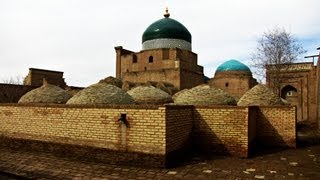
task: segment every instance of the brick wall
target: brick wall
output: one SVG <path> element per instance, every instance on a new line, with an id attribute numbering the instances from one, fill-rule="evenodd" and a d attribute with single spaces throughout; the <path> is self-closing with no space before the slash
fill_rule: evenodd
<path id="1" fill-rule="evenodd" d="M 123 80 L 126 81 L 137 83 L 145 83 L 149 81 L 160 82 L 167 82 L 173 84 L 175 88 L 180 88 L 180 71 L 177 69 L 166 69 L 164 70 L 156 70 L 140 72 L 127 72 L 122 74 Z"/>
<path id="2" fill-rule="evenodd" d="M 104 160 L 110 163 L 122 164 L 145 165 L 160 167 L 165 165 L 166 142 L 165 115 L 165 107 L 155 106 L 77 106 L 55 105 L 32 105 L 0 104 L 0 138 L 2 146 L 17 146 L 13 148 L 23 148 L 43 151 L 48 151 L 53 153 L 70 157 L 86 158 L 90 160 L 102 161 Z M 121 112 L 126 114 L 129 127 L 124 124 L 118 122 Z"/>
<path id="3" fill-rule="evenodd" d="M 4 84 L 0 83 L 0 103 L 17 103 L 22 96 L 26 93 L 38 87 L 34 86 L 17 85 L 11 84 Z"/>
<path id="4" fill-rule="evenodd" d="M 249 112 L 249 116 L 248 133 L 248 137 L 249 145 L 248 150 L 249 150 L 248 154 L 249 156 L 253 153 L 256 148 L 256 136 L 257 124 L 258 112 L 259 110 L 257 106 L 249 106 L 248 108 Z"/>
<path id="5" fill-rule="evenodd" d="M 80 108 L 69 106 L 34 106 L 0 105 L 0 130 L 1 134 L 9 137 L 18 138 L 30 139 L 60 143 L 83 145 L 112 149 L 113 150 L 121 150 L 154 154 L 165 154 L 165 115 L 164 108 L 158 107 L 144 107 L 144 109 L 136 109 L 128 107 L 123 108 L 119 107 L 115 108 L 103 108 L 81 107 Z M 118 121 L 121 113 L 126 113 L 130 128 L 123 128 Z"/>
<path id="6" fill-rule="evenodd" d="M 194 113 L 194 123 L 195 123 L 193 135 L 194 147 L 200 150 L 205 151 L 214 152 L 222 154 L 229 154 L 242 157 L 248 157 L 248 148 L 249 144 L 248 137 L 248 107 L 221 106 L 209 106 L 207 107 L 196 107 Z"/>
<path id="7" fill-rule="evenodd" d="M 43 69 L 29 68 L 29 72 L 27 76 L 25 77 L 24 81 L 24 85 L 35 86 L 40 86 L 44 83 L 43 82 L 44 77 L 47 81 L 49 83 L 60 87 L 63 88 L 67 86 L 63 77 L 63 72 L 57 71 L 47 70 Z"/>
<path id="8" fill-rule="evenodd" d="M 194 72 L 186 70 L 181 69 L 180 72 L 180 89 L 191 88 L 204 83 L 204 75 L 202 73 Z"/>
<path id="9" fill-rule="evenodd" d="M 136 83 L 144 83 L 149 81 L 162 82 L 167 82 L 172 84 L 178 89 L 190 88 L 203 83 L 204 82 L 203 67 L 198 65 L 197 64 L 197 54 L 193 53 L 193 52 L 176 48 L 164 48 L 148 50 L 141 51 L 136 53 L 122 49 L 122 47 L 116 47 L 117 59 L 116 76 L 124 81 L 128 81 Z M 150 63 L 150 57 L 153 60 Z"/>
<path id="10" fill-rule="evenodd" d="M 166 166 L 169 167 L 174 166 L 178 163 L 184 160 L 188 157 L 188 153 L 190 152 L 192 143 L 191 139 L 191 135 L 193 127 L 193 106 L 168 105 L 166 108 Z"/>
<path id="11" fill-rule="evenodd" d="M 193 125 L 193 106 L 178 106 L 172 105 L 174 106 L 168 105 L 170 106 L 166 106 L 166 152 L 170 152 L 178 150 L 182 147 L 189 144 L 190 142 L 190 137 Z"/>
<path id="12" fill-rule="evenodd" d="M 283 146 L 296 147 L 296 106 L 288 106 L 286 107 L 259 107 L 257 110 L 256 132 L 256 139 L 258 144 L 262 144 L 268 146 Z"/>
<path id="13" fill-rule="evenodd" d="M 234 155 L 240 157 L 248 157 L 255 141 L 269 145 L 295 147 L 296 135 L 296 112 L 295 107 L 248 107 L 226 106 L 180 106 L 176 105 L 156 106 L 149 105 L 111 106 L 86 106 L 64 105 L 34 105 L 12 104 L 0 104 L 0 146 L 17 145 L 11 141 L 20 142 L 20 147 L 44 149 L 62 154 L 70 154 L 70 156 L 86 157 L 100 161 L 104 159 L 109 163 L 142 165 L 159 166 L 163 167 L 177 161 L 192 144 L 195 150 Z M 118 121 L 122 113 L 126 115 L 127 125 Z"/>
<path id="14" fill-rule="evenodd" d="M 256 80 L 253 78 L 251 73 L 239 71 L 227 71 L 225 72 L 216 72 L 214 77 L 208 82 L 210 86 L 217 88 L 223 89 L 224 90 L 237 99 L 241 98 L 244 94 L 254 86 L 257 84 Z"/>
<path id="15" fill-rule="evenodd" d="M 271 88 L 275 88 L 275 79 L 280 79 L 281 97 L 287 100 L 293 105 L 297 105 L 297 121 L 308 121 L 312 123 L 316 123 L 318 114 L 317 109 L 317 98 L 318 94 L 317 87 L 318 78 L 317 71 L 317 67 L 320 67 L 314 65 L 313 62 L 305 62 L 303 63 L 293 63 L 288 66 L 283 66 L 283 69 L 281 70 L 281 74 L 277 74 L 277 72 L 272 72 L 272 66 L 268 67 L 266 73 L 267 77 L 266 80 L 266 84 Z M 291 86 L 295 89 L 297 93 L 293 96 L 286 96 L 287 91 L 286 90 L 286 86 Z"/>

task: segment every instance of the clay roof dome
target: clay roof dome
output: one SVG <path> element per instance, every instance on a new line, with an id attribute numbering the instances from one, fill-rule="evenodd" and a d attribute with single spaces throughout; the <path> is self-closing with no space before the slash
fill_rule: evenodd
<path id="1" fill-rule="evenodd" d="M 249 67 L 237 60 L 233 59 L 232 59 L 230 60 L 229 60 L 225 62 L 219 66 L 218 67 L 216 71 L 216 72 L 231 71 L 243 71 L 252 73 L 251 72 L 251 71 Z"/>
<path id="2" fill-rule="evenodd" d="M 45 83 L 40 87 L 30 91 L 21 97 L 18 103 L 61 103 L 63 104 L 67 102 L 71 97 L 71 95 L 61 88 L 57 86 L 46 83 Z"/>
<path id="3" fill-rule="evenodd" d="M 100 80 L 99 83 L 105 83 L 116 86 L 120 88 L 122 88 L 123 83 L 122 80 L 111 76 L 107 76 L 109 77 Z"/>
<path id="4" fill-rule="evenodd" d="M 179 94 L 175 99 L 174 103 L 177 104 L 199 105 L 236 105 L 236 100 L 230 95 L 226 92 L 220 89 L 214 88 L 212 88 L 208 85 L 201 85 L 188 90 L 184 91 Z"/>
<path id="5" fill-rule="evenodd" d="M 157 21 L 156 21 L 149 26 L 147 28 L 144 32 L 142 36 L 143 49 L 169 48 L 173 48 L 178 47 L 176 48 L 191 50 L 191 35 L 187 28 L 184 25 L 177 21 L 169 17 L 168 9 L 166 9 L 166 11 L 164 15 L 165 17 Z"/>
<path id="6" fill-rule="evenodd" d="M 134 101 L 132 97 L 124 91 L 116 86 L 105 83 L 98 83 L 90 86 L 80 91 L 71 98 L 67 103 L 68 104 L 130 104 L 134 103 Z"/>
<path id="7" fill-rule="evenodd" d="M 169 103 L 173 102 L 172 98 L 169 94 L 162 90 L 158 88 L 156 88 L 152 86 L 139 86 L 137 87 L 132 89 L 126 92 L 132 96 L 136 103 L 149 104 L 160 104 Z"/>
<path id="8" fill-rule="evenodd" d="M 281 99 L 280 97 L 279 97 L 270 90 L 269 88 L 264 85 L 260 84 L 258 84 L 244 94 L 239 100 L 237 104 L 239 105 L 237 106 L 268 106 L 279 105 L 283 105 L 285 104 Z"/>

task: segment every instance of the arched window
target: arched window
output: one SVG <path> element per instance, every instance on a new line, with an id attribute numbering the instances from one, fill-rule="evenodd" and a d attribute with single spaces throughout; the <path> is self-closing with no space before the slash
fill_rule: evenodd
<path id="1" fill-rule="evenodd" d="M 298 90 L 294 87 L 290 85 L 288 85 L 284 87 L 281 89 L 281 98 L 285 99 L 290 96 L 293 96 L 297 91 Z"/>
<path id="2" fill-rule="evenodd" d="M 132 61 L 133 63 L 137 63 L 137 57 L 134 53 L 132 56 Z"/>
<path id="3" fill-rule="evenodd" d="M 153 63 L 153 56 L 150 56 L 149 59 L 149 63 Z"/>

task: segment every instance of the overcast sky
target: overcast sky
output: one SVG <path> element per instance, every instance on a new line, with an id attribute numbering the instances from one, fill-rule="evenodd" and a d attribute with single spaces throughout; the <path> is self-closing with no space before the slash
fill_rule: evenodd
<path id="1" fill-rule="evenodd" d="M 19 76 L 26 76 L 30 67 L 62 71 L 68 85 L 75 86 L 88 86 L 107 76 L 115 76 L 115 46 L 123 46 L 126 50 L 141 51 L 141 38 L 144 31 L 151 23 L 163 17 L 164 6 L 169 6 L 170 17 L 177 20 L 186 26 L 192 35 L 192 51 L 198 54 L 198 63 L 204 67 L 205 75 L 211 78 L 214 74 L 216 67 L 228 59 L 237 59 L 248 65 L 250 55 L 255 49 L 257 39 L 266 31 L 272 29 L 276 26 L 284 28 L 296 37 L 308 52 L 302 56 L 318 54 L 316 48 L 320 47 L 320 0 L 192 0 L 151 0 L 115 0 L 111 1 L 105 0 L 0 0 L 0 81 Z"/>

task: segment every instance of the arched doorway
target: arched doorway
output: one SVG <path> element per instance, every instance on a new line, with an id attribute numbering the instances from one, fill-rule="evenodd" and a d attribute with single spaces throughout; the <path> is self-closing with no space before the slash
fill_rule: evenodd
<path id="1" fill-rule="evenodd" d="M 281 90 L 281 98 L 285 99 L 289 104 L 297 107 L 297 118 L 298 120 L 302 120 L 303 119 L 302 114 L 303 111 L 300 99 L 300 96 L 298 90 L 294 87 L 290 85 L 285 85 Z"/>

